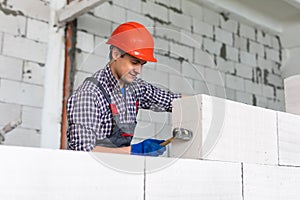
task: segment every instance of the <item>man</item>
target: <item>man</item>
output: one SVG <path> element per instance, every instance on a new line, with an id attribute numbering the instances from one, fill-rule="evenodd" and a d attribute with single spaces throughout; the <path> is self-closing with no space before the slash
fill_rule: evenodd
<path id="1" fill-rule="evenodd" d="M 110 61 L 104 69 L 98 71 L 91 77 L 87 78 L 69 99 L 67 105 L 68 129 L 67 133 L 69 149 L 85 151 L 106 152 L 156 156 L 163 154 L 166 148 L 160 145 L 164 140 L 148 139 L 136 144 L 130 145 L 136 124 L 136 117 L 139 109 L 150 109 L 156 111 L 172 112 L 172 101 L 182 96 L 156 87 L 137 77 L 141 72 L 143 65 L 147 62 L 155 62 L 157 61 L 153 55 L 154 45 L 153 38 L 147 29 L 141 24 L 134 22 L 127 22 L 117 27 L 113 32 L 106 44 L 110 44 Z"/>

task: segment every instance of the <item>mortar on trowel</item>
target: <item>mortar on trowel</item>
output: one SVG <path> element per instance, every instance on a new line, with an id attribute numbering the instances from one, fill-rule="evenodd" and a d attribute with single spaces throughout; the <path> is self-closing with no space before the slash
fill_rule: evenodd
<path id="1" fill-rule="evenodd" d="M 192 131 L 184 128 L 174 128 L 172 132 L 172 137 L 161 143 L 160 144 L 161 146 L 165 146 L 167 145 L 176 139 L 177 140 L 184 141 L 188 141 L 192 139 L 193 135 Z"/>

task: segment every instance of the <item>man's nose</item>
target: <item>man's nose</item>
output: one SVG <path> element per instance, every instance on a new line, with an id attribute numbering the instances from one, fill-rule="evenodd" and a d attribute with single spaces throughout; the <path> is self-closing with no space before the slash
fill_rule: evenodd
<path id="1" fill-rule="evenodd" d="M 134 68 L 135 73 L 140 74 L 141 72 L 142 66 L 143 65 L 139 64 L 135 66 L 137 67 Z"/>

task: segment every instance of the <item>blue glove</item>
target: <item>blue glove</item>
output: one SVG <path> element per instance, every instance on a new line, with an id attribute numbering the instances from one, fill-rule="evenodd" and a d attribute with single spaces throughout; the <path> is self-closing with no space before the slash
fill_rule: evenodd
<path id="1" fill-rule="evenodd" d="M 161 146 L 160 143 L 164 142 L 164 140 L 148 139 L 145 140 L 137 144 L 135 144 L 131 145 L 131 154 L 134 155 L 154 156 L 158 156 L 163 154 L 166 150 L 166 148 L 165 146 Z"/>

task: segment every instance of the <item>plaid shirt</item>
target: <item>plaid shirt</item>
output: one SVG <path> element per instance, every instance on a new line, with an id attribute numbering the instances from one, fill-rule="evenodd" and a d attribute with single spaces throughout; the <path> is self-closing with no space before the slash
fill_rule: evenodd
<path id="1" fill-rule="evenodd" d="M 68 126 L 67 135 L 69 148 L 73 150 L 90 151 L 95 147 L 96 139 L 102 139 L 108 136 L 112 133 L 113 125 L 112 114 L 108 103 L 100 89 L 92 82 L 85 81 L 70 97 L 68 100 L 67 108 Z M 111 98 L 112 103 L 116 103 L 120 116 L 120 122 L 132 123 L 136 121 L 136 101 L 139 101 L 139 109 L 149 109 L 155 111 L 163 111 L 172 112 L 172 101 L 182 96 L 169 91 L 165 91 L 152 85 L 141 79 L 137 78 L 130 84 L 125 85 L 125 96 L 120 91 L 120 87 L 118 82 L 112 74 L 110 67 L 108 65 L 103 69 L 98 71 L 93 75 L 102 85 Z"/>

